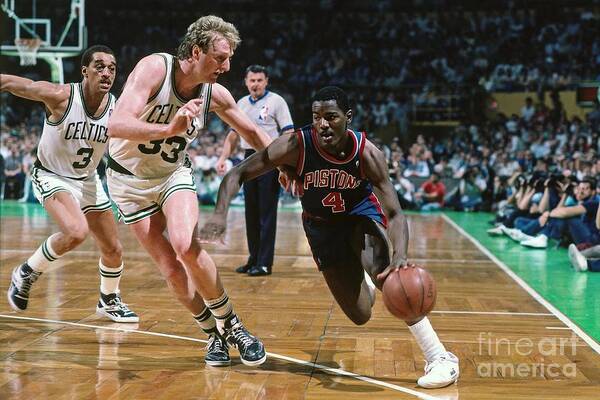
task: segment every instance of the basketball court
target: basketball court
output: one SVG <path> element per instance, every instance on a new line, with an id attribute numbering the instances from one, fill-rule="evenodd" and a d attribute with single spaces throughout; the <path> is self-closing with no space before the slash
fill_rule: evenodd
<path id="1" fill-rule="evenodd" d="M 232 367 L 212 368 L 203 363 L 205 339 L 186 310 L 172 297 L 158 271 L 125 226 L 119 226 L 124 246 L 126 269 L 121 284 L 124 299 L 140 316 L 140 324 L 115 324 L 94 315 L 98 284 L 97 263 L 99 253 L 89 238 L 80 248 L 54 263 L 35 285 L 27 313 L 14 313 L 5 301 L 0 303 L 1 366 L 0 398 L 15 399 L 117 399 L 359 399 L 415 398 L 430 399 L 504 399 L 508 398 L 595 399 L 600 386 L 598 330 L 586 333 L 540 295 L 506 265 L 455 222 L 468 226 L 461 214 L 409 215 L 411 235 L 409 254 L 412 260 L 428 267 L 438 286 L 437 304 L 430 318 L 445 346 L 461 359 L 461 376 L 458 384 L 445 389 L 425 390 L 415 386 L 424 366 L 421 353 L 406 327 L 386 311 L 379 296 L 370 322 L 363 326 L 352 325 L 334 301 L 313 261 L 296 211 L 280 211 L 274 275 L 257 278 L 241 276 L 233 270 L 247 259 L 242 209 L 231 212 L 227 245 L 210 248 L 232 300 L 248 328 L 262 338 L 269 353 L 267 362 L 258 368 L 245 367 L 232 349 Z M 0 291 L 7 291 L 11 271 L 54 229 L 40 206 L 4 201 L 1 212 Z M 523 255 L 522 266 L 544 271 L 531 252 Z M 589 275 L 586 287 L 570 287 L 573 297 L 599 286 Z M 564 281 L 553 281 L 550 263 L 548 274 L 539 278 L 560 286 Z M 589 297 L 588 312 L 599 311 Z M 201 221 L 209 211 L 202 210 Z"/>
<path id="2" fill-rule="evenodd" d="M 248 278 L 233 271 L 247 259 L 243 209 L 234 209 L 230 214 L 227 246 L 207 246 L 215 260 L 228 293 L 248 329 L 263 340 L 269 355 L 266 363 L 256 368 L 244 366 L 232 349 L 232 367 L 216 368 L 203 364 L 205 338 L 189 314 L 173 297 L 152 261 L 124 224 L 119 226 L 126 267 L 121 282 L 122 297 L 140 317 L 140 324 L 116 324 L 94 315 L 98 294 L 98 251 L 91 239 L 52 265 L 33 287 L 27 312 L 16 314 L 5 300 L 12 269 L 23 262 L 39 244 L 57 229 L 40 205 L 3 201 L 0 205 L 0 367 L 0 399 L 414 399 L 594 399 L 600 391 L 600 274 L 576 274 L 570 269 L 565 249 L 525 250 L 508 239 L 490 239 L 485 233 L 490 215 L 466 213 L 410 214 L 410 260 L 426 267 L 437 283 L 437 303 L 429 319 L 448 350 L 460 357 L 460 382 L 445 389 L 427 390 L 415 386 L 424 366 L 422 354 L 405 325 L 386 311 L 379 294 L 370 320 L 365 326 L 353 326 L 334 301 L 310 254 L 298 210 L 282 210 L 279 215 L 273 276 Z M 49 81 L 64 82 L 64 58 L 76 56 L 87 46 L 84 0 L 63 0 L 55 2 L 56 12 L 46 15 L 48 2 L 2 0 L 2 24 L 8 33 L 1 45 L 2 56 L 16 57 L 24 65 L 45 61 L 50 67 Z M 201 210 L 201 224 L 210 211 Z"/>

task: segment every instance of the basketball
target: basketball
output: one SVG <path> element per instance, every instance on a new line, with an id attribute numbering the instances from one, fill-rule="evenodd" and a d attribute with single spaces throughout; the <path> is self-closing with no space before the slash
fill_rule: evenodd
<path id="1" fill-rule="evenodd" d="M 433 309 L 436 299 L 436 290 L 435 283 L 432 277 L 426 270 L 419 266 L 411 265 L 407 268 L 402 268 L 392 271 L 384 281 L 382 293 L 383 301 L 387 309 L 395 316 L 405 321 L 413 321 L 425 316 Z"/>

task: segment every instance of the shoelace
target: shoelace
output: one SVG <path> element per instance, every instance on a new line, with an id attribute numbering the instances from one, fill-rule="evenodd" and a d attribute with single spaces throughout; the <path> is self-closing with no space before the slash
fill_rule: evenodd
<path id="1" fill-rule="evenodd" d="M 28 296 L 31 286 L 38 278 L 38 277 L 42 274 L 34 271 L 28 275 L 24 276 L 21 276 L 22 282 L 21 289 L 20 287 L 19 294 L 23 296 Z"/>
<path id="2" fill-rule="evenodd" d="M 239 347 L 240 346 L 246 347 L 254 342 L 254 338 L 250 335 L 247 332 L 241 323 L 241 321 L 233 326 L 230 330 L 230 334 L 235 340 Z"/>
<path id="3" fill-rule="evenodd" d="M 207 351 L 211 352 L 209 351 L 215 350 L 221 352 L 225 351 L 225 349 L 224 344 L 222 340 L 218 339 L 216 335 L 209 335 L 209 340 L 206 347 Z"/>
<path id="4" fill-rule="evenodd" d="M 120 297 L 118 296 L 117 296 L 108 301 L 105 308 L 108 311 L 120 311 L 118 310 L 125 311 L 129 311 L 127 307 L 127 304 L 123 303 Z"/>
<path id="5" fill-rule="evenodd" d="M 430 363 L 426 363 L 425 370 L 426 373 L 428 373 L 438 364 L 439 364 L 447 359 L 447 357 L 446 356 L 442 356 Z"/>

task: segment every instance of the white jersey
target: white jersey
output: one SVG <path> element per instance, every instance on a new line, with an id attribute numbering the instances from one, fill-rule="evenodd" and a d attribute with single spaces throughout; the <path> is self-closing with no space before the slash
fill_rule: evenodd
<path id="1" fill-rule="evenodd" d="M 83 100 L 83 89 L 81 83 L 71 83 L 71 92 L 67 108 L 62 118 L 57 122 L 51 122 L 46 117 L 41 138 L 38 145 L 36 166 L 60 176 L 78 179 L 83 179 L 93 174 L 103 156 L 108 140 L 107 129 L 108 119 L 114 108 L 115 102 L 114 96 L 109 93 L 109 97 L 105 107 L 101 114 L 97 117 L 92 116 L 88 111 Z"/>
<path id="2" fill-rule="evenodd" d="M 210 105 L 212 84 L 204 83 L 199 88 L 197 96 L 203 98 L 199 115 L 192 120 L 192 125 L 189 129 L 169 138 L 143 142 L 117 138 L 111 138 L 109 146 L 109 167 L 118 172 L 133 175 L 140 178 L 158 178 L 168 176 L 175 172 L 182 164 L 189 163 L 186 151 L 187 147 L 195 138 L 199 130 L 205 126 L 208 112 Z M 176 57 L 166 53 L 157 53 L 165 59 L 166 74 L 159 90 L 148 101 L 139 119 L 149 123 L 162 124 L 168 124 L 179 108 L 189 101 L 177 93 L 175 85 L 175 67 Z"/>
<path id="3" fill-rule="evenodd" d="M 266 91 L 261 98 L 255 100 L 249 95 L 243 97 L 237 103 L 240 108 L 246 115 L 269 135 L 273 140 L 278 137 L 280 133 L 289 129 L 293 129 L 293 123 L 289 108 L 285 100 L 279 95 L 270 91 Z M 241 147 L 244 149 L 252 149 L 254 148 L 241 137 Z"/>

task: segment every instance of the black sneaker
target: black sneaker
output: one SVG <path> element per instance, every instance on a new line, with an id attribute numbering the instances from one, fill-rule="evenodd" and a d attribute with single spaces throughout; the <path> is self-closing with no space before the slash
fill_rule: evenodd
<path id="1" fill-rule="evenodd" d="M 106 317 L 116 322 L 131 323 L 139 322 L 139 316 L 136 314 L 127 307 L 127 304 L 123 303 L 118 293 L 114 293 L 106 295 L 101 293 L 98 304 L 96 308 L 96 312 L 98 315 Z"/>
<path id="2" fill-rule="evenodd" d="M 208 343 L 206 347 L 206 351 L 205 362 L 207 365 L 219 367 L 220 366 L 228 366 L 231 364 L 231 360 L 229 356 L 228 347 L 226 340 L 220 335 L 216 332 L 209 334 Z"/>
<path id="3" fill-rule="evenodd" d="M 11 277 L 11 282 L 7 294 L 7 298 L 10 305 L 15 311 L 22 311 L 26 310 L 28 304 L 29 294 L 32 285 L 39 277 L 43 273 L 34 271 L 27 263 L 23 263 L 21 266 L 14 268 Z"/>
<path id="4" fill-rule="evenodd" d="M 266 266 L 254 266 L 247 271 L 247 275 L 252 276 L 261 276 L 270 275 L 271 273 L 271 268 Z"/>
<path id="5" fill-rule="evenodd" d="M 223 335 L 227 341 L 228 344 L 238 350 L 243 364 L 251 366 L 259 365 L 265 362 L 266 358 L 266 354 L 263 343 L 257 338 L 252 335 L 247 331 L 235 313 L 234 315 L 225 321 L 223 329 L 224 330 Z"/>
<path id="6" fill-rule="evenodd" d="M 254 266 L 247 264 L 245 265 L 243 265 L 237 268 L 236 268 L 235 272 L 240 273 L 246 273 Z"/>

